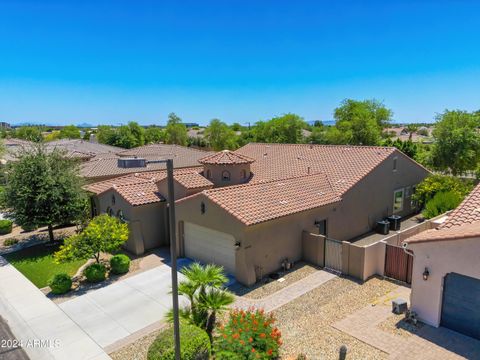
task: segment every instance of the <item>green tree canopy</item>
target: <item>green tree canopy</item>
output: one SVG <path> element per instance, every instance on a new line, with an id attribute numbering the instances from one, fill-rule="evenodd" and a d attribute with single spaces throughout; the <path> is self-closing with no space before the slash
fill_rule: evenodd
<path id="1" fill-rule="evenodd" d="M 188 138 L 186 126 L 183 124 L 181 119 L 174 113 L 170 113 L 168 116 L 168 120 L 165 132 L 166 132 L 166 139 L 165 139 L 168 144 L 175 144 L 179 145 L 186 146 Z"/>
<path id="2" fill-rule="evenodd" d="M 301 116 L 292 113 L 288 113 L 281 116 L 273 118 L 265 122 L 261 121 L 257 122 L 252 130 L 254 141 L 258 142 L 281 143 L 301 143 L 303 139 L 302 132 L 301 130 L 307 127 L 307 124 Z"/>
<path id="3" fill-rule="evenodd" d="M 81 137 L 80 129 L 77 127 L 73 125 L 69 125 L 64 127 L 60 130 L 59 137 L 61 138 L 76 139 L 80 139 Z"/>
<path id="4" fill-rule="evenodd" d="M 100 143 L 116 146 L 129 149 L 130 148 L 141 146 L 145 144 L 145 129 L 135 122 L 130 122 L 126 125 L 123 125 L 117 128 L 109 126 L 99 126 L 97 132 L 97 138 Z"/>
<path id="5" fill-rule="evenodd" d="M 238 146 L 236 133 L 225 123 L 218 119 L 214 119 L 210 121 L 210 122 L 204 133 L 206 138 L 210 145 L 214 150 L 218 151 L 226 149 L 236 149 Z"/>
<path id="6" fill-rule="evenodd" d="M 383 128 L 387 126 L 391 120 L 393 114 L 391 110 L 385 107 L 384 104 L 376 100 L 370 100 L 358 101 L 346 98 L 334 112 L 334 117 L 336 121 L 335 126 L 328 129 L 326 136 L 328 143 L 333 144 L 371 145 L 378 145 L 380 141 Z"/>
<path id="7" fill-rule="evenodd" d="M 13 137 L 17 138 L 34 142 L 41 142 L 43 139 L 41 128 L 36 126 L 22 126 L 15 130 L 12 134 Z"/>
<path id="8" fill-rule="evenodd" d="M 145 131 L 145 144 L 151 144 L 158 143 L 164 141 L 165 141 L 165 133 L 160 127 L 156 126 L 149 126 Z"/>
<path id="9" fill-rule="evenodd" d="M 50 239 L 54 241 L 53 226 L 75 222 L 83 218 L 88 205 L 86 194 L 82 188 L 82 181 L 78 174 L 78 167 L 76 162 L 63 156 L 62 152 L 56 149 L 48 153 L 43 145 L 39 144 L 19 154 L 18 161 L 12 162 L 7 165 L 7 180 L 1 201 L 3 212 L 18 225 L 28 227 L 48 226 Z"/>
<path id="10" fill-rule="evenodd" d="M 120 249 L 121 245 L 125 243 L 128 239 L 129 233 L 128 225 L 122 222 L 118 219 L 107 214 L 103 214 L 94 218 L 81 233 L 68 238 L 55 255 L 56 262 L 65 262 L 77 259 L 84 259 L 93 258 L 99 263 L 101 253 L 111 253 Z"/>
<path id="11" fill-rule="evenodd" d="M 475 170 L 479 162 L 480 156 L 480 135 L 478 131 L 480 120 L 480 116 L 476 114 L 458 110 L 452 111 L 447 110 L 443 113 L 438 115 L 433 134 L 436 141 L 433 150 L 433 163 L 436 168 L 443 171 L 450 172 L 454 175 L 461 174 L 470 170 Z"/>

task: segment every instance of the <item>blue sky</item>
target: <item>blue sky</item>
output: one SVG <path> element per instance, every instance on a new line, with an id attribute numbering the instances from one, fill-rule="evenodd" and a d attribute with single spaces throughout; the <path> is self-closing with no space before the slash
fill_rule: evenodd
<path id="1" fill-rule="evenodd" d="M 168 113 L 175 112 L 186 121 L 205 123 L 216 117 L 228 122 L 252 122 L 288 112 L 298 113 L 308 120 L 331 120 L 333 109 L 345 98 L 377 98 L 393 109 L 397 121 L 429 121 L 445 108 L 475 110 L 480 108 L 480 1 L 266 1 L 120 1 L 44 1 L 0 0 L 0 120 L 12 122 L 34 122 L 54 124 L 81 123 L 123 123 L 134 120 L 144 124 L 164 124 Z"/>

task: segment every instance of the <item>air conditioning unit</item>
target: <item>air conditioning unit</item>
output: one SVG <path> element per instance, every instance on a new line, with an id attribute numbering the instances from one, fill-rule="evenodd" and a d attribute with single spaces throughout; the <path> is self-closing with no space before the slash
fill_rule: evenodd
<path id="1" fill-rule="evenodd" d="M 119 158 L 118 161 L 118 167 L 123 168 L 135 168 L 146 167 L 147 163 L 146 159 L 140 158 Z"/>

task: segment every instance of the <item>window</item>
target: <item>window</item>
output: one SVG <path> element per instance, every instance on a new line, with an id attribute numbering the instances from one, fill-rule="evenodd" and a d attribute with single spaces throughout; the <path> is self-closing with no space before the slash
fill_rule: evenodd
<path id="1" fill-rule="evenodd" d="M 207 179 L 211 179 L 211 172 L 212 171 L 208 170 L 206 172 L 206 177 Z"/>
<path id="2" fill-rule="evenodd" d="M 242 179 L 246 179 L 247 175 L 246 174 L 246 170 L 241 170 L 241 177 Z"/>
<path id="3" fill-rule="evenodd" d="M 415 194 L 416 190 L 416 185 L 412 186 L 411 194 L 410 205 L 412 209 L 416 209 L 418 205 L 418 204 L 413 195 Z"/>
<path id="4" fill-rule="evenodd" d="M 398 158 L 396 156 L 393 160 L 393 171 L 397 171 L 397 162 Z"/>
<path id="5" fill-rule="evenodd" d="M 404 196 L 404 189 L 399 189 L 394 191 L 394 195 L 393 212 L 395 213 L 399 212 L 403 210 Z"/>
<path id="6" fill-rule="evenodd" d="M 110 216 L 113 216 L 113 209 L 111 207 L 107 207 L 106 213 Z"/>
<path id="7" fill-rule="evenodd" d="M 201 214 L 204 214 L 206 210 L 205 203 L 203 202 L 201 202 Z"/>
<path id="8" fill-rule="evenodd" d="M 89 200 L 91 200 L 91 213 L 92 217 L 94 217 L 98 215 L 98 212 L 96 203 L 93 197 Z"/>
<path id="9" fill-rule="evenodd" d="M 118 210 L 117 214 L 117 218 L 123 223 L 127 222 L 126 221 L 125 217 L 122 210 Z"/>
<path id="10" fill-rule="evenodd" d="M 115 195 L 112 195 L 111 201 L 112 205 L 115 205 L 116 200 Z"/>
<path id="11" fill-rule="evenodd" d="M 315 226 L 318 227 L 320 235 L 327 236 L 327 220 L 325 219 L 323 220 L 316 220 L 315 222 Z"/>
<path id="12" fill-rule="evenodd" d="M 225 181 L 230 181 L 230 173 L 227 171 L 223 171 L 222 174 L 222 180 Z"/>

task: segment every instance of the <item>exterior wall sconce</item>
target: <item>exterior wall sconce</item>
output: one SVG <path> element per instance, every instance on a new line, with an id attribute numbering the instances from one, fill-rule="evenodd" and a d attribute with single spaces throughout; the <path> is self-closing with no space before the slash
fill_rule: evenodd
<path id="1" fill-rule="evenodd" d="M 241 243 L 242 242 L 238 241 L 236 242 L 235 243 L 235 249 L 239 249 L 241 247 Z"/>
<path id="2" fill-rule="evenodd" d="M 427 281 L 430 274 L 430 273 L 427 267 L 425 267 L 425 269 L 423 273 L 423 280 L 426 281 Z"/>

